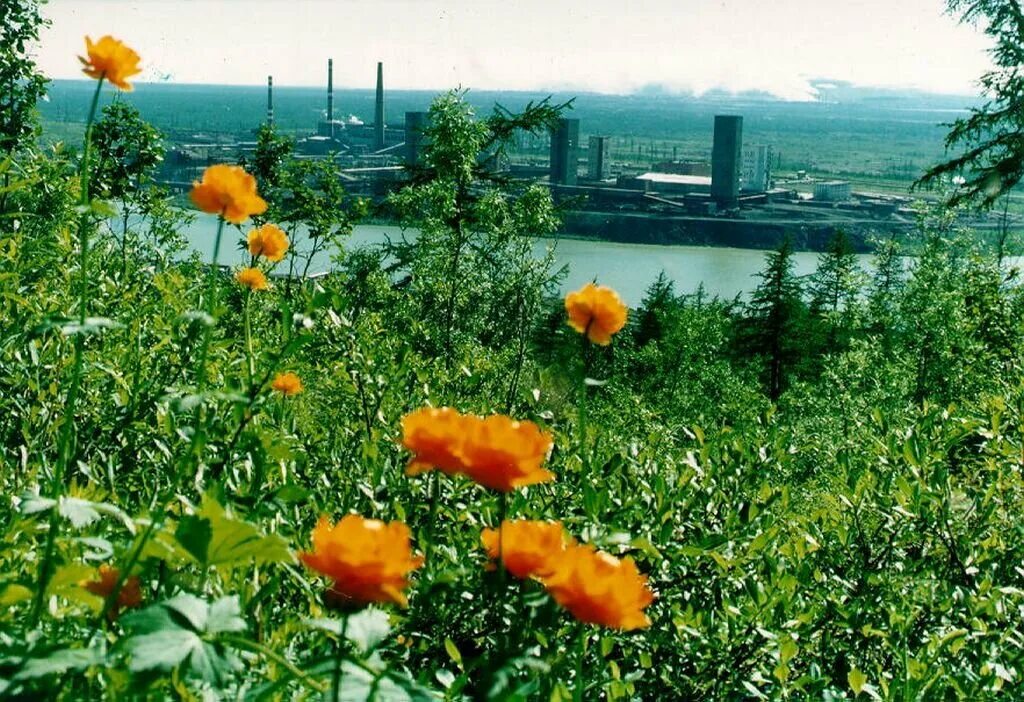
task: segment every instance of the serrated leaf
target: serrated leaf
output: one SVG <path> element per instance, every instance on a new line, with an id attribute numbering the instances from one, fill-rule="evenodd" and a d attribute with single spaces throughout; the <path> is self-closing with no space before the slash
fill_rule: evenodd
<path id="1" fill-rule="evenodd" d="M 28 515 L 35 514 L 51 509 L 57 504 L 56 500 L 31 493 L 24 493 L 19 500 L 19 508 L 22 514 Z"/>
<path id="2" fill-rule="evenodd" d="M 129 669 L 134 672 L 158 669 L 166 671 L 175 668 L 195 652 L 201 650 L 203 646 L 202 639 L 193 632 L 186 629 L 171 629 L 133 637 L 127 641 L 126 648 L 131 658 Z"/>
<path id="3" fill-rule="evenodd" d="M 209 633 L 236 632 L 246 631 L 246 621 L 242 618 L 242 612 L 238 595 L 234 595 L 219 599 L 210 606 L 205 630 Z"/>
<path id="4" fill-rule="evenodd" d="M 348 621 L 345 631 L 346 638 L 355 644 L 359 650 L 365 653 L 375 648 L 389 635 L 391 628 L 388 615 L 380 609 L 368 608 L 348 617 Z"/>
<path id="5" fill-rule="evenodd" d="M 200 563 L 207 566 L 230 569 L 235 566 L 253 562 L 258 563 L 293 562 L 293 557 L 286 541 L 277 534 L 264 535 L 252 524 L 232 517 L 210 495 L 203 497 L 202 507 L 193 516 L 182 518 L 175 536 L 180 532 L 184 542 L 179 539 L 179 543 Z"/>
<path id="6" fill-rule="evenodd" d="M 88 335 L 98 334 L 107 329 L 112 329 L 121 328 L 122 325 L 108 318 L 98 317 L 92 317 L 85 320 L 84 324 L 78 321 L 74 321 L 66 323 L 61 326 L 62 333 L 66 336 L 73 336 L 81 334 Z"/>
<path id="7" fill-rule="evenodd" d="M 61 497 L 59 503 L 59 511 L 60 515 L 69 521 L 76 528 L 81 528 L 92 524 L 100 519 L 100 514 L 92 502 L 72 497 Z"/>
<path id="8" fill-rule="evenodd" d="M 55 651 L 44 657 L 29 659 L 14 676 L 14 680 L 23 680 L 43 677 L 48 675 L 61 674 L 74 670 L 82 670 L 102 663 L 105 657 L 105 646 L 90 646 L 85 648 L 65 649 Z"/>
<path id="9" fill-rule="evenodd" d="M 212 604 L 190 594 L 182 594 L 122 618 L 126 629 L 132 632 L 132 636 L 123 641 L 130 658 L 129 669 L 138 672 L 156 669 L 167 671 L 186 664 L 189 673 L 211 683 L 218 683 L 230 672 L 241 666 L 237 657 L 228 649 L 211 639 L 218 633 L 243 631 L 246 623 L 240 618 L 240 607 L 237 597 L 223 598 Z"/>

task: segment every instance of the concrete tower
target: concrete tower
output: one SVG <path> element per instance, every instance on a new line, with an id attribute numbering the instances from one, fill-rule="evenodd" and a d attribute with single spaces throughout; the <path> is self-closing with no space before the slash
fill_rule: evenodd
<path id="1" fill-rule="evenodd" d="M 579 119 L 560 118 L 551 133 L 550 164 L 550 182 L 554 184 L 573 185 L 577 183 L 578 150 L 579 142 Z"/>
<path id="2" fill-rule="evenodd" d="M 327 95 L 327 111 L 326 120 L 329 122 L 333 121 L 334 102 L 333 87 L 333 59 L 329 58 L 328 61 L 328 72 Z"/>
<path id="3" fill-rule="evenodd" d="M 415 111 L 405 112 L 405 158 L 407 165 L 413 166 L 422 164 L 422 149 L 427 144 L 424 132 L 429 124 L 429 112 Z"/>
<path id="4" fill-rule="evenodd" d="M 711 195 L 720 208 L 731 208 L 737 206 L 740 186 L 740 166 L 742 162 L 742 133 L 743 117 L 733 115 L 719 115 L 715 117 L 712 162 L 712 174 Z"/>
<path id="5" fill-rule="evenodd" d="M 374 144 L 375 150 L 382 150 L 385 146 L 385 132 L 384 99 L 383 63 L 378 61 L 377 66 L 376 97 L 375 104 L 374 131 Z"/>
<path id="6" fill-rule="evenodd" d="M 273 92 L 273 80 L 272 76 L 267 76 L 267 115 L 266 120 L 268 125 L 273 125 L 274 121 Z"/>
<path id="7" fill-rule="evenodd" d="M 592 180 L 604 180 L 609 176 L 610 168 L 610 137 L 604 136 L 590 136 L 588 146 L 588 177 Z"/>

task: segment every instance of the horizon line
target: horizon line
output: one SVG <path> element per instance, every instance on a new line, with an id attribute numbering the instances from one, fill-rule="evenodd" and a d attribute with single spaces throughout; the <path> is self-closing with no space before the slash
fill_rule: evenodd
<path id="1" fill-rule="evenodd" d="M 451 91 L 559 95 L 569 94 L 579 96 L 583 95 L 609 97 L 681 98 L 703 99 L 707 95 L 737 97 L 763 96 L 766 101 L 794 103 L 822 101 L 820 97 L 810 93 L 804 101 L 780 96 L 766 89 L 758 88 L 735 90 L 720 86 L 710 88 L 699 93 L 691 89 L 674 89 L 653 84 L 636 88 L 631 92 L 606 92 L 592 89 L 556 88 L 501 88 L 460 86 L 444 88 L 385 88 L 385 92 L 413 92 L 443 94 Z M 814 78 L 807 82 L 812 89 L 815 82 L 836 84 L 840 87 L 891 92 L 903 92 L 936 97 L 978 100 L 984 99 L 984 95 L 952 92 L 936 92 L 920 87 L 859 84 L 848 80 L 822 78 Z M 240 83 L 197 82 L 165 80 L 133 80 L 133 86 L 228 87 L 233 88 L 267 88 L 266 82 Z M 274 81 L 273 89 L 326 89 L 324 84 L 284 84 Z M 92 83 L 92 78 L 46 78 L 51 82 Z M 334 85 L 335 90 L 360 90 L 375 91 L 375 86 L 362 87 Z"/>

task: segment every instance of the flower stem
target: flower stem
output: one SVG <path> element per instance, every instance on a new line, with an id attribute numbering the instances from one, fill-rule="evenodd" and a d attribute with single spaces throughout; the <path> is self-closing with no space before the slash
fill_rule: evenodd
<path id="1" fill-rule="evenodd" d="M 93 126 L 103 83 L 102 74 L 94 91 L 87 119 L 82 161 L 80 167 L 80 205 L 82 209 L 78 222 L 79 246 L 79 290 L 78 311 L 79 325 L 74 341 L 74 356 L 71 380 L 66 400 L 66 411 L 58 442 L 57 462 L 51 476 L 51 495 L 58 502 L 50 511 L 46 544 L 39 566 L 39 576 L 31 619 L 37 624 L 42 612 L 46 589 L 52 576 L 56 534 L 59 521 L 59 500 L 68 467 L 71 462 L 71 442 L 75 426 L 75 412 L 79 396 L 84 362 L 84 340 L 88 306 L 88 272 L 87 268 L 89 224 L 85 210 L 90 201 L 89 193 L 91 142 Z"/>
<path id="2" fill-rule="evenodd" d="M 428 522 L 426 528 L 426 542 L 424 546 L 424 559 L 427 564 L 427 569 L 433 570 L 431 559 L 436 532 L 435 528 L 436 524 L 439 484 L 438 471 L 435 470 L 430 472 L 428 490 L 429 490 L 428 501 Z"/>
<path id="3" fill-rule="evenodd" d="M 332 689 L 334 702 L 340 702 L 341 696 L 341 687 L 343 668 L 342 669 L 343 657 L 343 648 L 345 643 L 349 621 L 349 615 L 345 615 L 342 625 L 341 635 L 337 643 L 336 648 L 335 662 L 332 679 Z"/>
<path id="4" fill-rule="evenodd" d="M 579 633 L 578 642 L 577 661 L 575 685 L 573 695 L 573 702 L 583 702 L 586 685 L 585 678 L 585 666 L 587 635 L 587 626 L 581 623 Z"/>
<path id="5" fill-rule="evenodd" d="M 287 659 L 271 649 L 260 643 L 238 635 L 225 635 L 222 640 L 238 648 L 247 650 L 264 656 L 286 669 L 291 675 L 312 690 L 322 694 L 327 692 L 326 686 L 308 675 Z"/>
<path id="6" fill-rule="evenodd" d="M 246 345 L 247 361 L 248 385 L 252 386 L 254 380 L 255 372 L 252 339 L 250 312 L 250 305 L 252 294 L 252 290 L 247 290 L 245 295 L 244 308 L 244 328 Z"/>
<path id="7" fill-rule="evenodd" d="M 207 280 L 207 290 L 204 308 L 206 317 L 203 321 L 203 329 L 196 372 L 196 394 L 201 396 L 205 390 L 206 380 L 206 368 L 210 339 L 212 334 L 213 318 L 217 303 L 218 281 L 219 272 L 217 267 L 225 220 L 221 215 L 218 220 L 213 253 Z M 204 405 L 201 397 L 193 413 L 193 430 L 188 452 L 185 456 L 185 460 L 190 460 L 194 457 L 200 440 Z"/>

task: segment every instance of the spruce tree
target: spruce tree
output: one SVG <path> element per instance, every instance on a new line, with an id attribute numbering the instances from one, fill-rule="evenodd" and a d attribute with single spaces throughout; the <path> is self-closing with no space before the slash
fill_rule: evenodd
<path id="1" fill-rule="evenodd" d="M 637 315 L 638 320 L 634 336 L 637 347 L 641 347 L 653 341 L 661 340 L 665 333 L 665 324 L 677 302 L 673 281 L 662 271 L 657 278 L 647 289 Z"/>
<path id="2" fill-rule="evenodd" d="M 861 290 L 863 275 L 859 267 L 848 236 L 840 229 L 835 232 L 826 250 L 819 256 L 817 269 L 811 280 L 811 312 L 821 332 L 821 341 L 824 353 L 830 353 L 845 348 L 855 327 L 856 303 Z"/>
<path id="3" fill-rule="evenodd" d="M 765 382 L 770 398 L 774 401 L 780 397 L 795 366 L 801 357 L 803 327 L 806 311 L 802 298 L 801 284 L 793 272 L 794 265 L 792 244 L 787 236 L 777 250 L 768 254 L 765 270 L 758 274 L 762 281 L 753 293 L 749 306 L 744 337 L 746 350 L 765 359 Z"/>
<path id="4" fill-rule="evenodd" d="M 946 148 L 963 148 L 962 153 L 929 169 L 916 185 L 931 185 L 962 176 L 964 180 L 961 187 L 950 197 L 950 203 L 975 202 L 989 208 L 1024 177 L 1024 73 L 1020 70 L 1024 59 L 1024 12 L 1020 0 L 947 0 L 948 12 L 959 15 L 963 22 L 981 25 L 994 43 L 989 52 L 995 67 L 978 80 L 988 100 L 983 106 L 973 109 L 968 117 L 957 119 L 946 137 Z"/>

